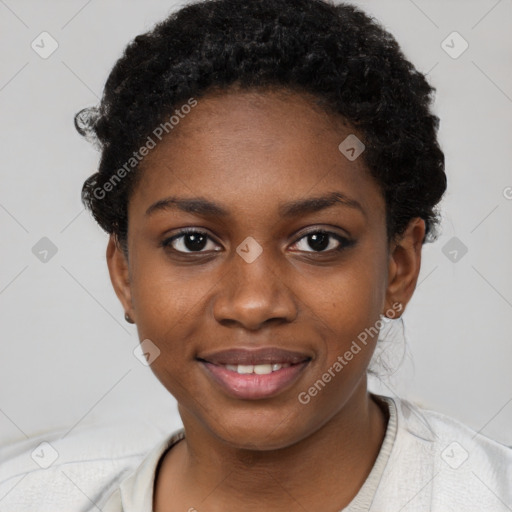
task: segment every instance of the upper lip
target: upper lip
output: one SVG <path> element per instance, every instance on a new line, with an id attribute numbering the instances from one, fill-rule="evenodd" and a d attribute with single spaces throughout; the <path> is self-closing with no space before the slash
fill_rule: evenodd
<path id="1" fill-rule="evenodd" d="M 302 363 L 312 358 L 306 354 L 294 351 L 291 351 L 275 347 L 267 347 L 265 348 L 252 349 L 242 348 L 233 348 L 199 356 L 197 359 L 218 365 L 248 365 L 271 364 L 285 363 L 294 364 Z"/>

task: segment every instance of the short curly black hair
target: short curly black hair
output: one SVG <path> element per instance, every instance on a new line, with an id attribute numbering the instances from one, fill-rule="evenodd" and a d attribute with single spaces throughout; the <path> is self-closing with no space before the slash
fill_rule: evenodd
<path id="1" fill-rule="evenodd" d="M 330 114 L 338 114 L 356 130 L 365 144 L 364 161 L 383 192 L 386 204 L 386 225 L 388 240 L 403 233 L 412 217 L 422 217 L 426 224 L 426 235 L 423 242 L 436 239 L 435 227 L 440 223 L 436 207 L 446 189 L 443 154 L 437 140 L 439 119 L 431 111 L 434 89 L 404 56 L 394 38 L 373 19 L 352 5 L 332 3 L 326 0 L 206 0 L 187 5 L 160 22 L 150 31 L 136 37 L 127 47 L 108 77 L 100 104 L 80 111 L 75 116 L 76 129 L 100 148 L 102 153 L 98 171 L 84 182 L 81 199 L 104 230 L 115 235 L 125 248 L 128 228 L 128 201 L 140 174 L 138 165 L 130 172 L 122 173 L 123 179 L 113 183 L 113 177 L 133 156 L 152 132 L 179 107 L 214 90 L 227 91 L 232 87 L 250 90 L 282 88 L 312 94 Z"/>

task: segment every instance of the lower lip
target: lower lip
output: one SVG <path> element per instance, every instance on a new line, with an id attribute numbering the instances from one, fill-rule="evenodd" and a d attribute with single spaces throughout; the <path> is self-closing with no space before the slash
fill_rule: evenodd
<path id="1" fill-rule="evenodd" d="M 296 380 L 307 365 L 309 361 L 292 365 L 264 375 L 254 374 L 241 374 L 227 369 L 223 366 L 216 365 L 206 362 L 200 362 L 203 366 L 214 379 L 218 383 L 232 396 L 242 399 L 262 399 L 274 396 L 288 388 Z"/>

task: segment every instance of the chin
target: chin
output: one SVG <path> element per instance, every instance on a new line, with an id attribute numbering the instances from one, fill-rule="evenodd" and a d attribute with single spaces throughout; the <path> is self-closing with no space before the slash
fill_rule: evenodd
<path id="1" fill-rule="evenodd" d="M 288 448 L 305 438 L 313 429 L 308 429 L 304 416 L 299 414 L 300 411 L 287 411 L 283 408 L 277 413 L 273 411 L 269 412 L 255 411 L 251 414 L 246 412 L 229 415 L 224 415 L 218 420 L 206 420 L 209 430 L 219 439 L 234 448 L 244 450 L 268 451 Z"/>

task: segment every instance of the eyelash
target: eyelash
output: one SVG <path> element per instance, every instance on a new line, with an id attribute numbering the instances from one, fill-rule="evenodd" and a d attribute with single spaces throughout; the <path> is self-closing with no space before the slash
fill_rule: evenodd
<path id="1" fill-rule="evenodd" d="M 292 244 L 295 245 L 303 239 L 313 234 L 321 234 L 330 236 L 339 242 L 339 246 L 334 249 L 318 251 L 297 251 L 313 254 L 331 254 L 335 252 L 341 252 L 355 244 L 355 241 L 342 236 L 336 233 L 321 229 L 315 229 L 317 230 L 312 230 L 304 234 Z M 165 249 L 169 249 L 175 253 L 182 255 L 195 254 L 205 254 L 210 251 L 179 251 L 171 247 L 173 242 L 190 234 L 197 234 L 206 236 L 210 240 L 214 240 L 204 231 L 192 228 L 181 229 L 177 234 L 162 241 L 160 245 Z M 217 253 L 221 251 L 213 251 Z"/>

